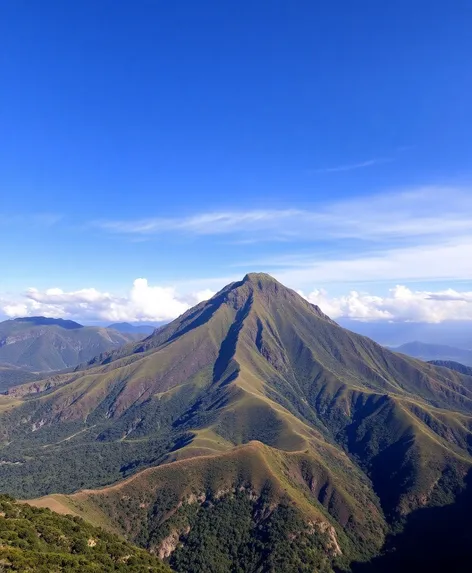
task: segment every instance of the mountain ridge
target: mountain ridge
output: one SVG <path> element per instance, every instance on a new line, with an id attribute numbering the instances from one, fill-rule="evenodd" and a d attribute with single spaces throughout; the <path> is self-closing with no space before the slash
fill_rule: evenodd
<path id="1" fill-rule="evenodd" d="M 472 377 L 472 367 L 470 367 L 455 361 L 441 360 L 432 360 L 428 362 L 434 366 L 438 366 L 447 368 Z"/>
<path id="2" fill-rule="evenodd" d="M 11 320 L 18 323 L 27 323 L 31 324 L 35 326 L 49 326 L 53 325 L 58 326 L 65 329 L 77 329 L 85 327 L 81 324 L 71 320 L 59 318 L 53 318 L 42 316 L 29 316 L 27 317 L 19 317 Z"/>

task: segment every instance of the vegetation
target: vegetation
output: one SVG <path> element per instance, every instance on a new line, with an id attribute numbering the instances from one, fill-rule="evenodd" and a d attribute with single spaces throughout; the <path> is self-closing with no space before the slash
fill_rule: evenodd
<path id="1" fill-rule="evenodd" d="M 0 566 L 2 571 L 10 571 L 42 573 L 63 572 L 99 573 L 104 572 L 148 572 L 163 573 L 170 572 L 169 568 L 145 551 L 126 542 L 114 535 L 92 526 L 80 518 L 67 515 L 59 515 L 47 509 L 40 509 L 16 502 L 12 498 L 1 495 L 0 500 Z"/>
<path id="2" fill-rule="evenodd" d="M 219 500 L 209 500 L 200 508 L 187 511 L 189 533 L 182 536 L 182 542 L 172 554 L 170 561 L 175 570 L 183 573 L 191 571 L 197 573 L 263 573 L 268 572 L 289 573 L 296 571 L 300 573 L 330 573 L 332 569 L 331 564 L 334 558 L 327 547 L 329 541 L 326 534 L 312 529 L 305 523 L 299 511 L 289 504 L 283 503 L 267 515 L 267 507 L 264 503 L 264 497 L 253 501 L 246 493 L 240 492 L 233 496 L 227 496 Z"/>
<path id="3" fill-rule="evenodd" d="M 41 447 L 38 454 L 33 448 L 22 448 L 17 445 L 5 449 L 3 453 L 3 463 L 0 467 L 2 478 L 2 491 L 23 498 L 45 495 L 57 491 L 69 493 L 81 488 L 90 488 L 109 484 L 124 478 L 142 468 L 157 464 L 163 461 L 167 453 L 175 447 L 175 441 L 163 438 L 131 442 L 82 441 L 64 442 L 55 447 Z"/>

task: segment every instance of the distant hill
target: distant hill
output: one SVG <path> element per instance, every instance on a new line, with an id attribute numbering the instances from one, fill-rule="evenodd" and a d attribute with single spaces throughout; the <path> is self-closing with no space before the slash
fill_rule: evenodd
<path id="1" fill-rule="evenodd" d="M 408 342 L 417 340 L 430 344 L 448 345 L 454 347 L 472 349 L 472 320 L 451 320 L 437 323 L 399 322 L 377 321 L 370 322 L 339 317 L 338 321 L 340 325 L 350 330 L 373 339 L 380 344 L 390 347 L 397 347 Z"/>
<path id="2" fill-rule="evenodd" d="M 35 326 L 58 326 L 64 329 L 77 329 L 84 328 L 84 326 L 74 321 L 58 318 L 52 318 L 40 316 L 36 316 L 34 317 L 24 317 L 13 319 L 13 322 L 26 323 Z"/>
<path id="3" fill-rule="evenodd" d="M 115 330 L 98 327 L 83 326 L 73 321 L 43 317 L 27 317 L 0 322 L 0 363 L 6 363 L 22 369 L 37 372 L 59 370 L 75 366 L 80 363 L 88 361 L 96 355 L 119 347 L 127 343 L 142 338 L 139 335 L 119 332 Z"/>
<path id="4" fill-rule="evenodd" d="M 445 345 L 431 344 L 415 341 L 391 349 L 398 352 L 426 361 L 440 360 L 443 361 L 453 361 L 458 362 L 467 366 L 472 366 L 472 351 Z"/>
<path id="5" fill-rule="evenodd" d="M 442 360 L 430 360 L 429 363 L 437 366 L 444 367 L 469 376 L 472 376 L 472 367 L 469 367 L 462 364 L 454 361 Z"/>
<path id="6" fill-rule="evenodd" d="M 93 526 L 76 516 L 59 514 L 44 508 L 38 508 L 17 502 L 8 496 L 0 495 L 0 571 L 41 573 L 64 572 L 90 573 L 94 572 L 171 573 L 169 568 L 149 553 L 125 541 L 116 535 Z"/>
<path id="7" fill-rule="evenodd" d="M 133 325 L 126 322 L 121 323 L 116 323 L 110 324 L 107 328 L 115 330 L 121 332 L 125 333 L 138 334 L 142 334 L 143 336 L 152 334 L 156 328 L 154 326 L 146 325 Z"/>
<path id="8" fill-rule="evenodd" d="M 401 531 L 427 509 L 429 529 L 442 532 L 441 506 L 456 507 L 472 473 L 472 378 L 392 351 L 341 327 L 319 309 L 266 274 L 248 274 L 145 339 L 102 354 L 87 365 L 0 396 L 0 489 L 34 504 L 72 512 L 116 532 L 162 557 L 179 573 L 197 572 L 300 573 L 347 571 L 352 561 L 365 562 L 380 554 L 388 533 Z M 455 537 L 454 555 L 470 552 L 467 539 Z M 408 559 L 398 570 L 409 572 Z M 471 561 L 463 560 L 465 571 Z"/>

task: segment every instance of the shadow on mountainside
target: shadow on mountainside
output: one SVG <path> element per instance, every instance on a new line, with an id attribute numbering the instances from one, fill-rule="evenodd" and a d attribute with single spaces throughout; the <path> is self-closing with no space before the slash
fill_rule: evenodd
<path id="1" fill-rule="evenodd" d="M 445 506 L 420 509 L 410 515 L 402 532 L 389 537 L 384 547 L 384 554 L 367 563 L 355 563 L 351 565 L 353 573 L 457 573 L 464 573 L 472 569 L 472 469 L 466 479 L 466 489 L 457 496 L 455 503 Z"/>

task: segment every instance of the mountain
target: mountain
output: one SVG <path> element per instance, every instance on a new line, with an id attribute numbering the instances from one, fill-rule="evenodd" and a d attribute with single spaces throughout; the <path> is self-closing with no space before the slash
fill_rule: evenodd
<path id="1" fill-rule="evenodd" d="M 47 509 L 37 509 L 16 501 L 1 494 L 0 499 L 0 571 L 45 573 L 56 572 L 112 572 L 171 573 L 170 569 L 149 553 L 122 540 L 118 536 L 92 526 L 81 519 L 70 515 L 60 515 Z"/>
<path id="2" fill-rule="evenodd" d="M 419 514 L 456 506 L 467 492 L 472 463 L 472 378 L 394 352 L 339 326 L 319 309 L 266 274 L 249 274 L 158 330 L 144 340 L 101 355 L 82 368 L 52 377 L 28 395 L 30 386 L 15 388 L 0 400 L 0 486 L 3 492 L 29 499 L 31 504 L 69 511 L 117 533 L 164 558 L 177 572 L 301 572 L 345 570 L 354 562 L 367 564 L 381 558 L 383 545 L 398 542 L 393 534 L 408 531 Z M 460 554 L 471 546 L 459 538 L 454 551 Z M 437 535 L 442 523 L 428 520 Z M 407 560 L 401 568 L 409 572 Z"/>
<path id="3" fill-rule="evenodd" d="M 94 356 L 102 352 L 117 348 L 143 336 L 135 334 L 128 334 L 105 328 L 83 326 L 73 321 L 40 317 L 26 317 L 0 322 L 0 363 L 7 363 L 25 370 L 37 372 L 65 369 L 89 360 Z"/>
<path id="4" fill-rule="evenodd" d="M 70 320 L 46 317 L 42 316 L 35 316 L 33 317 L 22 317 L 14 319 L 13 318 L 13 322 L 18 323 L 25 323 L 29 324 L 33 326 L 58 326 L 64 329 L 70 330 L 84 328 L 84 326 L 74 321 Z"/>
<path id="5" fill-rule="evenodd" d="M 133 325 L 129 323 L 125 322 L 115 323 L 111 324 L 106 328 L 118 331 L 118 332 L 134 334 L 149 335 L 153 333 L 155 329 L 155 326 L 145 325 Z"/>
<path id="6" fill-rule="evenodd" d="M 392 349 L 398 352 L 426 361 L 438 360 L 447 361 L 453 361 L 461 363 L 468 366 L 472 366 L 472 350 L 466 350 L 445 345 L 433 344 L 428 344 L 421 342 L 411 342 Z"/>
<path id="7" fill-rule="evenodd" d="M 444 360 L 432 360 L 428 363 L 438 366 L 448 368 L 455 371 L 465 375 L 472 376 L 472 368 L 464 365 L 457 362 Z"/>
<path id="8" fill-rule="evenodd" d="M 414 340 L 418 340 L 424 343 L 433 344 L 447 345 L 459 348 L 467 348 L 472 349 L 472 320 L 447 320 L 440 323 L 400 322 L 393 322 L 381 320 L 368 322 L 343 317 L 339 319 L 339 324 L 347 329 L 371 338 L 382 345 L 390 347 L 396 347 Z"/>

